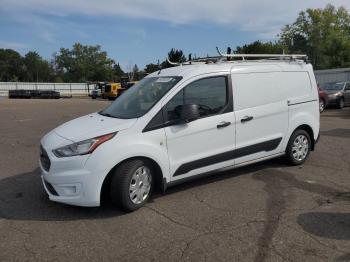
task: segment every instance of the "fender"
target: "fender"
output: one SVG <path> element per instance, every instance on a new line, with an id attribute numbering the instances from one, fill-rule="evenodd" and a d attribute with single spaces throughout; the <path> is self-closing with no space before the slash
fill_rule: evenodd
<path id="1" fill-rule="evenodd" d="M 165 132 L 161 129 L 155 132 L 143 133 L 139 133 L 139 135 L 135 135 L 135 133 L 122 132 L 117 134 L 115 139 L 103 144 L 95 150 L 93 154 L 88 159 L 85 164 L 86 168 L 90 170 L 99 177 L 97 178 L 98 182 L 98 186 L 96 188 L 96 194 L 100 194 L 103 182 L 111 170 L 120 163 L 128 159 L 136 157 L 143 157 L 151 159 L 159 165 L 164 179 L 168 182 L 170 177 L 169 164 L 165 139 L 162 135 Z M 149 138 L 144 138 L 146 134 Z"/>
<path id="2" fill-rule="evenodd" d="M 310 127 L 313 131 L 314 137 L 310 138 L 316 141 L 317 138 L 319 133 L 319 124 L 317 127 L 318 120 L 317 120 L 315 115 L 309 112 L 311 110 L 306 110 L 302 107 L 303 108 L 299 108 L 291 110 L 290 109 L 289 116 L 289 126 L 287 134 L 282 147 L 283 151 L 285 151 L 287 147 L 289 140 L 289 139 L 292 134 L 298 127 L 302 125 L 306 125 Z"/>

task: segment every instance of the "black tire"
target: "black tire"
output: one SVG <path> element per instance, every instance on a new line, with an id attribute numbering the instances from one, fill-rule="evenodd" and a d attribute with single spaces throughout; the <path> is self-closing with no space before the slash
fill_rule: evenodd
<path id="1" fill-rule="evenodd" d="M 286 158 L 289 164 L 294 165 L 300 165 L 304 163 L 308 157 L 310 152 L 311 146 L 311 142 L 310 135 L 305 130 L 301 129 L 296 129 L 298 130 L 294 131 L 289 140 L 286 150 Z M 294 151 L 293 149 L 293 145 L 297 138 L 298 137 L 299 137 L 302 136 L 306 138 L 308 143 L 308 146 L 306 154 L 302 159 L 298 159 L 293 155 Z"/>
<path id="2" fill-rule="evenodd" d="M 344 100 L 342 97 L 339 101 L 338 106 L 339 109 L 342 109 L 344 106 Z"/>
<path id="3" fill-rule="evenodd" d="M 154 183 L 154 178 L 152 164 L 145 160 L 135 159 L 126 162 L 120 165 L 114 172 L 113 176 L 111 180 L 110 189 L 110 195 L 111 201 L 125 211 L 130 212 L 138 209 L 144 205 L 148 200 L 153 191 Z M 147 167 L 150 171 L 151 179 L 150 188 L 149 192 L 146 198 L 140 203 L 135 203 L 131 200 L 130 193 L 130 186 L 132 182 L 133 176 L 138 169 L 143 167 Z"/>

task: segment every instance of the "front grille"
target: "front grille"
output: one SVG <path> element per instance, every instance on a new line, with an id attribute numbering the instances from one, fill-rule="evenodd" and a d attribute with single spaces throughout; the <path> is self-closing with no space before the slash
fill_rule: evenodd
<path id="1" fill-rule="evenodd" d="M 47 153 L 43 147 L 41 145 L 40 147 L 40 159 L 42 167 L 48 172 L 50 168 L 51 164 L 50 160 Z"/>
<path id="2" fill-rule="evenodd" d="M 53 184 L 51 184 L 44 179 L 44 182 L 47 189 L 52 195 L 58 196 L 58 193 L 57 192 L 52 185 Z"/>

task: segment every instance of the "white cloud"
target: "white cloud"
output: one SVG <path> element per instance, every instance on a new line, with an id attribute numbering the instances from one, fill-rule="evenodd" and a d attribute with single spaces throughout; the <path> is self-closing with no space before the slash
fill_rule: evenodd
<path id="1" fill-rule="evenodd" d="M 292 1 L 282 0 L 102 0 L 98 1 L 94 0 L 61 0 L 57 1 L 39 0 L 2 0 L 1 9 L 12 12 L 18 12 L 18 11 L 43 14 L 48 14 L 64 16 L 77 14 L 118 17 L 117 16 L 146 19 L 154 19 L 171 23 L 171 24 L 212 23 L 244 31 L 255 32 L 260 36 L 270 38 L 273 33 L 278 32 L 281 27 L 286 24 L 294 21 L 299 11 L 309 8 L 323 8 L 328 3 L 338 6 L 342 5 L 350 9 L 350 0 L 296 0 Z"/>
<path id="2" fill-rule="evenodd" d="M 0 41 L 0 48 L 11 49 L 15 49 L 20 50 L 27 49 L 29 46 L 27 44 L 15 42 Z"/>

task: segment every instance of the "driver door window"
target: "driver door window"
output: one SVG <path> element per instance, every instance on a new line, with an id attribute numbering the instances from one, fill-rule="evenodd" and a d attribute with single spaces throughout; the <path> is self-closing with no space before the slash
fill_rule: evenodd
<path id="1" fill-rule="evenodd" d="M 226 105 L 228 100 L 227 83 L 225 76 L 219 76 L 217 77 L 213 77 L 201 79 L 193 82 L 188 85 L 184 88 L 172 98 L 164 108 L 165 113 L 165 117 L 167 121 L 175 121 L 180 119 L 179 110 L 182 105 L 187 104 L 196 104 L 199 106 L 200 114 L 201 118 L 213 115 L 219 114 L 224 109 Z"/>

